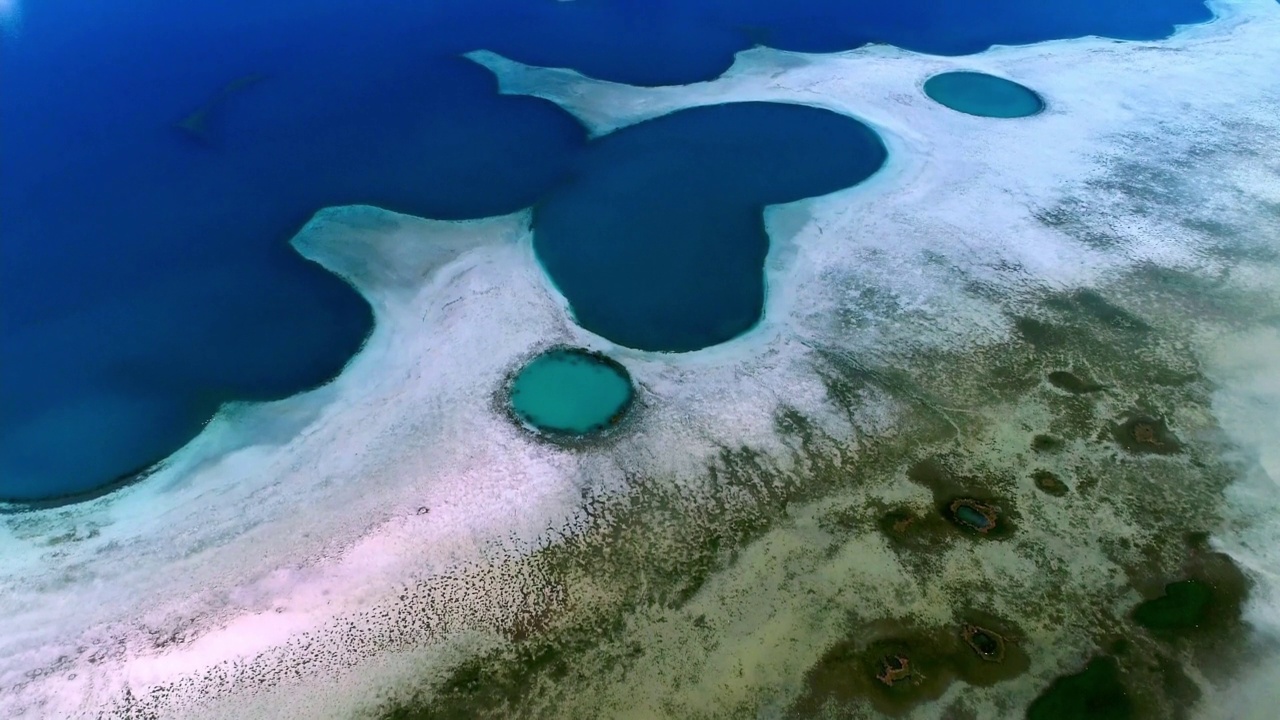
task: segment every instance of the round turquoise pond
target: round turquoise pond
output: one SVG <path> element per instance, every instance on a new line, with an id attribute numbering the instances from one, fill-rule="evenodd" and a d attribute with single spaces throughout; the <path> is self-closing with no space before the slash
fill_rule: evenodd
<path id="1" fill-rule="evenodd" d="M 1046 105 L 1038 93 L 1013 81 L 987 74 L 967 71 L 941 73 L 928 79 L 924 84 L 924 91 L 931 99 L 953 110 L 976 116 L 998 118 L 1017 118 L 1031 116 L 1043 110 Z"/>
<path id="2" fill-rule="evenodd" d="M 583 436 L 602 431 L 617 424 L 630 406 L 634 393 L 629 374 L 621 364 L 601 354 L 575 348 L 556 348 L 539 355 L 518 371 L 509 387 L 509 398 L 512 411 L 520 420 L 542 432 L 556 435 Z"/>

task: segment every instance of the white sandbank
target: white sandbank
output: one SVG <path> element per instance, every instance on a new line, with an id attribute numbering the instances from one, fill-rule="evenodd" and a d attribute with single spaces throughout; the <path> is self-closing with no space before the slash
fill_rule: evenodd
<path id="1" fill-rule="evenodd" d="M 1232 260 L 1222 253 L 1245 241 L 1208 235 L 1169 215 L 1142 215 L 1092 181 L 1129 156 L 1179 172 L 1181 152 L 1199 146 L 1217 148 L 1191 176 L 1160 191 L 1186 193 L 1188 219 L 1210 211 L 1260 232 L 1247 242 L 1280 247 L 1268 203 L 1280 202 L 1276 158 L 1280 156 L 1280 5 L 1270 0 L 1215 3 L 1218 19 L 1157 43 L 1085 38 L 941 59 L 878 45 L 829 56 L 751 49 L 716 81 L 672 88 L 634 88 L 590 80 L 570 71 L 529 68 L 483 52 L 472 57 L 497 72 L 504 92 L 538 94 L 574 112 L 597 134 L 688 106 L 745 99 L 807 103 L 858 116 L 880 131 L 891 153 L 887 168 L 857 188 L 767 211 L 771 239 L 766 316 L 757 329 L 727 344 L 687 355 L 661 356 L 618 348 L 576 327 L 532 256 L 526 213 L 466 223 L 425 221 L 364 207 L 323 210 L 293 241 L 299 252 L 349 280 L 375 308 L 376 328 L 363 349 L 330 385 L 280 402 L 226 407 L 201 434 L 146 481 L 85 505 L 0 517 L 0 716 L 35 718 L 96 717 L 124 696 L 169 686 L 155 706 L 162 717 L 349 718 L 370 694 L 451 653 L 494 642 L 486 633 L 541 587 L 518 563 L 523 554 L 581 525 L 583 496 L 624 493 L 627 472 L 692 477 L 723 443 L 776 451 L 773 414 L 782 403 L 801 408 L 837 436 L 893 429 L 892 406 L 867 406 L 855 426 L 827 405 L 825 388 L 806 360 L 818 344 L 881 363 L 906 362 L 919 350 L 976 348 L 1009 336 L 1006 311 L 1034 290 L 1105 285 L 1139 266 L 1175 267 L 1266 294 L 1280 311 L 1276 264 Z M 1219 390 L 1220 424 L 1256 472 L 1235 500 L 1248 523 L 1219 541 L 1264 581 L 1248 614 L 1260 632 L 1280 632 L 1276 542 L 1280 529 L 1276 508 L 1279 356 L 1272 333 L 1203 320 L 1189 332 Z M 573 453 L 538 442 L 511 425 L 491 402 L 506 373 L 531 352 L 561 341 L 609 351 L 628 366 L 641 391 L 630 432 L 598 448 Z M 925 77 L 955 67 L 1007 75 L 1043 94 L 1047 111 L 1024 121 L 994 121 L 962 115 L 930 102 L 919 90 Z M 1084 225 L 1109 228 L 1123 242 L 1092 247 L 1035 217 L 1068 201 Z M 1205 709 L 1205 717 L 1251 717 L 1262 696 L 1237 692 L 1235 716 Z M 973 281 L 999 290 L 997 300 L 965 291 Z M 1280 667 L 1266 665 L 1257 688 L 1280 676 Z"/>

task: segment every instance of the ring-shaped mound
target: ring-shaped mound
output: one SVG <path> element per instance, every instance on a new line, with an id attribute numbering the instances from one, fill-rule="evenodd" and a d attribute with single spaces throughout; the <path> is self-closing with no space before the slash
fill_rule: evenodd
<path id="1" fill-rule="evenodd" d="M 1016 82 L 988 74 L 969 71 L 944 72 L 931 77 L 925 82 L 923 88 L 926 95 L 936 102 L 956 111 L 975 116 L 993 118 L 1020 118 L 1034 115 L 1044 111 L 1045 102 L 1038 93 Z"/>
<path id="2" fill-rule="evenodd" d="M 629 372 L 621 364 L 602 354 L 578 348 L 556 347 L 538 355 L 516 372 L 508 388 L 508 400 L 511 413 L 522 423 L 545 435 L 572 438 L 580 438 L 602 432 L 617 425 L 630 407 L 635 395 Z"/>

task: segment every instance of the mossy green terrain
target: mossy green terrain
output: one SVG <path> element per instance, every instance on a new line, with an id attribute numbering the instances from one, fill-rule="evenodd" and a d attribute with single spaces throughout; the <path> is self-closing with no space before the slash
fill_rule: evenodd
<path id="1" fill-rule="evenodd" d="M 799 718 L 906 716 L 939 703 L 951 717 L 1077 717 L 1081 706 L 1118 717 L 1183 717 L 1199 691 L 1184 669 L 1208 638 L 1174 646 L 1131 618 L 1137 595 L 1152 593 L 1154 578 L 1184 575 L 1204 565 L 1188 534 L 1212 532 L 1222 520 L 1222 494 L 1235 474 L 1215 446 L 1179 440 L 1177 453 L 1133 452 L 1113 430 L 1136 417 L 1161 419 L 1153 437 L 1205 436 L 1210 429 L 1209 392 L 1194 355 L 1154 317 L 1139 317 L 1095 293 L 1053 296 L 1026 308 L 1037 332 L 1013 319 L 1013 338 L 976 356 L 935 355 L 893 365 L 857 362 L 845 353 L 818 348 L 813 358 L 832 405 L 856 419 L 860 406 L 889 399 L 901 410 L 893 433 L 837 438 L 796 407 L 779 410 L 774 429 L 790 449 L 782 456 L 748 447 L 726 448 L 698 480 L 638 476 L 626 501 L 594 509 L 592 528 L 529 559 L 559 585 L 566 602 L 541 623 L 505 646 L 383 707 L 386 718 L 557 718 L 622 717 L 734 718 L 764 713 Z M 1099 388 L 1076 394 L 1045 378 L 1061 367 L 1087 367 Z M 1031 438 L 1051 433 L 1059 443 L 1052 453 L 1036 450 Z M 1127 652 L 1082 666 L 1081 658 L 1104 655 L 1112 645 Z M 1226 614 L 1221 629 L 1227 635 L 1239 622 Z"/>
<path id="2" fill-rule="evenodd" d="M 1134 261 L 1097 286 L 1051 292 L 952 275 L 975 301 L 1004 312 L 1004 326 L 963 352 L 913 343 L 910 334 L 937 329 L 936 317 L 920 316 L 888 286 L 851 287 L 841 306 L 806 337 L 808 368 L 826 388 L 826 407 L 779 405 L 775 418 L 776 446 L 751 441 L 725 446 L 703 470 L 690 476 L 647 473 L 642 462 L 618 456 L 632 483 L 628 495 L 588 504 L 591 523 L 528 557 L 531 573 L 553 586 L 556 603 L 518 604 L 512 616 L 537 618 L 499 631 L 509 641 L 458 663 L 452 673 L 428 673 L 374 710 L 380 717 L 425 718 L 867 718 L 1189 718 L 1210 686 L 1232 681 L 1252 652 L 1241 612 L 1250 580 L 1210 539 L 1242 522 L 1225 496 L 1241 472 L 1223 436 L 1205 351 L 1218 334 L 1275 325 L 1275 294 L 1200 267 L 1169 267 Z M 1232 167 L 1249 137 L 1223 131 L 1230 142 L 1207 147 L 1199 134 L 1186 156 L 1165 138 L 1140 137 L 1099 176 L 1036 215 L 1044 227 L 1095 253 L 1123 255 L 1138 236 L 1109 220 L 1222 214 L 1187 177 L 1229 178 L 1206 164 L 1222 160 Z M 1274 261 L 1240 217 L 1228 228 L 1202 223 L 1204 256 L 1246 265 Z M 997 509 L 994 527 L 983 532 L 947 513 L 958 499 Z M 903 342 L 861 347 L 857 339 L 885 325 L 901 326 Z M 1169 587 L 1189 580 L 1212 587 L 1208 600 Z M 929 270 L 953 271 L 945 256 L 922 254 Z M 1225 185 L 1219 194 L 1235 203 L 1242 193 Z"/>
<path id="3" fill-rule="evenodd" d="M 1165 594 L 1158 598 L 1144 602 L 1134 610 L 1134 620 L 1145 628 L 1158 631 L 1184 630 L 1198 627 L 1205 620 L 1215 593 L 1209 584 L 1196 580 L 1186 580 L 1165 585 Z"/>
<path id="4" fill-rule="evenodd" d="M 1081 672 L 1059 678 L 1032 703 L 1027 713 L 1028 720 L 1129 720 L 1135 716 L 1133 704 L 1121 679 L 1117 662 L 1112 657 L 1100 657 L 1089 662 Z"/>

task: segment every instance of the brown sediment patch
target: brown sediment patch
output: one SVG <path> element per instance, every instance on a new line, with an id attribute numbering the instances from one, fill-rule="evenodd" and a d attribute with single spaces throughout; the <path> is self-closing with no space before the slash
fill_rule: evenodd
<path id="1" fill-rule="evenodd" d="M 972 609 L 959 613 L 959 625 L 956 634 L 964 649 L 956 655 L 955 662 L 958 674 L 967 683 L 978 686 L 987 686 L 1019 676 L 1031 666 L 1030 658 L 1021 645 L 1024 635 L 1020 628 L 1009 620 L 981 610 Z"/>
<path id="2" fill-rule="evenodd" d="M 1018 676 L 1029 667 L 1029 660 L 1014 641 L 1015 630 L 1005 622 L 986 613 L 964 613 L 959 624 L 951 627 L 923 628 L 905 620 L 882 620 L 862 625 L 824 655 L 807 673 L 805 693 L 792 706 L 790 716 L 811 717 L 819 714 L 825 706 L 847 707 L 866 704 L 883 715 L 900 716 L 918 705 L 939 698 L 954 680 L 985 687 Z M 989 651 L 981 655 L 970 643 L 975 643 Z M 988 642 L 997 643 L 999 652 L 990 652 Z"/>
<path id="3" fill-rule="evenodd" d="M 948 634 L 943 631 L 923 631 L 901 621 L 880 621 L 862 627 L 825 654 L 807 673 L 805 693 L 791 708 L 791 717 L 814 717 L 829 703 L 838 707 L 867 704 L 883 715 L 900 716 L 919 704 L 939 698 L 957 675 L 949 659 Z"/>
<path id="4" fill-rule="evenodd" d="M 912 672 L 909 658 L 903 655 L 884 656 L 880 661 L 881 669 L 875 678 L 887 686 L 892 687 L 901 682 L 912 680 Z"/>
<path id="5" fill-rule="evenodd" d="M 1180 452 L 1182 445 L 1169 429 L 1163 418 L 1157 418 L 1135 413 L 1129 413 L 1119 423 L 1113 422 L 1109 423 L 1108 430 L 1116 442 L 1126 450 L 1133 453 L 1172 454 Z"/>
<path id="6" fill-rule="evenodd" d="M 1033 472 L 1031 477 L 1034 482 L 1037 489 L 1049 495 L 1056 497 L 1061 497 L 1066 495 L 1071 490 L 1065 481 L 1064 481 L 1054 473 L 1047 470 L 1040 469 Z"/>
<path id="7" fill-rule="evenodd" d="M 942 518 L 932 513 L 923 514 L 907 507 L 897 507 L 881 515 L 877 523 L 878 528 L 889 542 L 890 546 L 900 550 L 923 551 L 938 549 L 946 545 L 952 530 Z"/>

